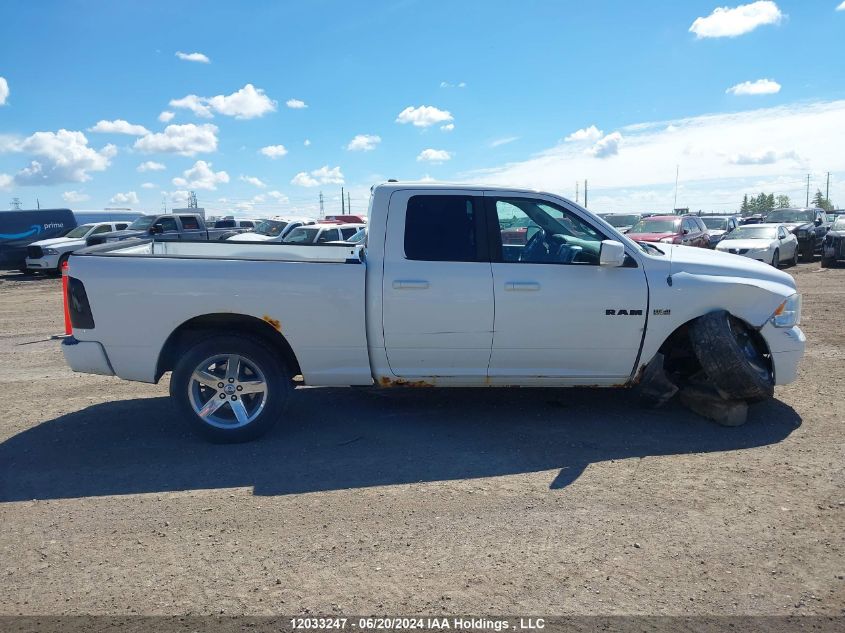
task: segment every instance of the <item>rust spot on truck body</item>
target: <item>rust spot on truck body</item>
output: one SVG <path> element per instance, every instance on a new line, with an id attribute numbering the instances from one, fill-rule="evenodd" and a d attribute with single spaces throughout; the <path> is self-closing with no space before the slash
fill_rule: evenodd
<path id="1" fill-rule="evenodd" d="M 279 320 L 274 319 L 268 315 L 263 315 L 262 320 L 272 326 L 276 331 L 281 332 L 281 325 Z"/>
<path id="2" fill-rule="evenodd" d="M 411 381 L 399 378 L 395 379 L 386 376 L 382 376 L 379 380 L 379 385 L 384 388 L 400 387 L 419 388 L 434 387 L 434 383 L 423 380 Z"/>

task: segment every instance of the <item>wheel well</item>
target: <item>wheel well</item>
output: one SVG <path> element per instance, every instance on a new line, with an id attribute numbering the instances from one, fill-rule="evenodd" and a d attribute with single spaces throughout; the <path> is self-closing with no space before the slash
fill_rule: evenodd
<path id="1" fill-rule="evenodd" d="M 228 334 L 244 334 L 262 341 L 281 356 L 292 376 L 301 374 L 301 368 L 289 343 L 279 330 L 277 321 L 259 319 L 248 315 L 225 313 L 201 315 L 184 322 L 168 337 L 159 356 L 155 377 L 156 383 L 164 373 L 173 369 L 182 351 L 201 340 L 222 332 Z"/>
<path id="2" fill-rule="evenodd" d="M 700 317 L 696 317 L 684 323 L 671 333 L 661 345 L 658 352 L 664 354 L 664 367 L 667 373 L 686 378 L 700 371 L 702 368 L 693 350 L 689 335 L 689 326 Z M 745 325 L 747 330 L 756 344 L 769 355 L 769 363 L 771 363 L 771 354 L 765 338 L 760 334 L 759 329 L 751 325 L 741 318 L 734 315 L 729 312 L 730 316 Z"/>

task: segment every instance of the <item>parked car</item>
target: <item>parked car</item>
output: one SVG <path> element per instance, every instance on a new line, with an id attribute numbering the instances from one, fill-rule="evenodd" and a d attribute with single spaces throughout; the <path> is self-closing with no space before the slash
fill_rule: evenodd
<path id="1" fill-rule="evenodd" d="M 41 210 L 22 210 L 0 211 L 0 269 L 18 269 L 25 273 L 26 267 L 27 247 L 34 242 L 42 240 L 61 236 L 77 226 L 77 221 L 70 209 L 45 209 Z"/>
<path id="2" fill-rule="evenodd" d="M 214 221 L 214 229 L 228 229 L 237 233 L 246 232 L 254 230 L 257 221 L 250 219 L 227 218 Z"/>
<path id="3" fill-rule="evenodd" d="M 698 216 L 706 227 L 710 237 L 709 246 L 713 248 L 729 233 L 739 226 L 738 218 L 734 216 Z"/>
<path id="4" fill-rule="evenodd" d="M 763 222 L 763 214 L 751 214 L 751 215 L 740 217 L 740 225 L 753 224 L 758 224 Z"/>
<path id="5" fill-rule="evenodd" d="M 699 217 L 689 215 L 681 216 L 664 215 L 646 217 L 637 222 L 627 233 L 630 238 L 635 241 L 658 242 L 705 248 L 709 247 L 710 241 L 709 234 L 706 227 Z"/>
<path id="6" fill-rule="evenodd" d="M 774 223 L 783 224 L 798 238 L 800 257 L 806 261 L 811 261 L 817 253 L 821 254 L 825 236 L 829 227 L 824 210 L 817 208 L 788 208 L 786 209 L 777 209 L 770 212 L 765 218 L 765 223 Z"/>
<path id="7" fill-rule="evenodd" d="M 287 218 L 277 217 L 258 221 L 253 232 L 232 235 L 226 237 L 226 241 L 263 242 L 280 242 L 294 229 L 306 225 L 314 224 L 316 220 L 305 218 L 297 218 L 293 219 Z"/>
<path id="8" fill-rule="evenodd" d="M 365 224 L 367 219 L 359 215 L 328 215 L 320 220 L 323 223 L 348 224 Z"/>
<path id="9" fill-rule="evenodd" d="M 630 230 L 632 226 L 642 219 L 642 214 L 601 213 L 597 215 L 621 232 L 626 233 Z"/>
<path id="10" fill-rule="evenodd" d="M 86 247 L 87 237 L 127 229 L 129 222 L 100 222 L 80 225 L 73 229 L 62 237 L 48 239 L 34 242 L 27 247 L 27 256 L 25 262 L 27 270 L 31 271 L 60 273 L 62 265 L 74 251 Z"/>
<path id="11" fill-rule="evenodd" d="M 799 254 L 799 247 L 797 238 L 782 224 L 773 224 L 767 223 L 739 227 L 724 237 L 716 246 L 716 250 L 743 256 L 769 264 L 777 268 L 782 262 L 797 266 Z"/>
<path id="12" fill-rule="evenodd" d="M 343 241 L 354 234 L 366 225 L 360 224 L 349 224 L 343 225 L 318 223 L 311 225 L 298 227 L 294 229 L 282 240 L 284 243 L 297 244 L 321 244 L 331 242 Z"/>
<path id="13" fill-rule="evenodd" d="M 367 246 L 136 241 L 87 249 L 72 257 L 67 302 L 74 333 L 60 346 L 72 370 L 154 383 L 171 370 L 170 391 L 174 403 L 189 422 L 215 441 L 245 441 L 259 436 L 284 417 L 284 406 L 292 396 L 292 376 L 301 376 L 304 385 L 400 387 L 577 386 L 633 386 L 658 369 L 677 383 L 702 374 L 729 398 L 755 400 L 771 397 L 774 386 L 793 382 L 806 340 L 799 327 L 801 301 L 792 276 L 758 262 L 702 249 L 634 242 L 579 206 L 556 195 L 526 190 L 412 183 L 388 183 L 373 187 Z M 539 228 L 524 246 L 504 251 L 501 230 L 488 230 L 526 216 Z"/>
<path id="14" fill-rule="evenodd" d="M 821 264 L 822 267 L 831 267 L 839 261 L 845 259 L 845 215 L 839 215 L 826 235 L 823 246 L 823 250 Z"/>
<path id="15" fill-rule="evenodd" d="M 145 215 L 138 218 L 124 230 L 98 234 L 87 238 L 87 245 L 90 246 L 132 238 L 145 237 L 154 237 L 158 240 L 168 241 L 173 240 L 219 240 L 231 234 L 231 229 L 221 229 L 207 228 L 203 217 L 198 214 L 178 214 Z"/>

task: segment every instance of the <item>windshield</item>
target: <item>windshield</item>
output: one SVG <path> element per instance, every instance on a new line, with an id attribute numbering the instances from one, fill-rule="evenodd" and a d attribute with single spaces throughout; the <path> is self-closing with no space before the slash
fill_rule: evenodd
<path id="1" fill-rule="evenodd" d="M 351 243 L 357 243 L 362 242 L 365 238 L 367 234 L 366 229 L 362 228 L 350 237 L 347 241 Z"/>
<path id="2" fill-rule="evenodd" d="M 64 237 L 73 238 L 82 238 L 96 225 L 92 224 L 85 224 L 77 227 L 68 232 Z"/>
<path id="3" fill-rule="evenodd" d="M 295 229 L 288 235 L 284 238 L 284 242 L 289 243 L 312 243 L 316 237 L 320 229 L 312 228 L 299 227 Z"/>
<path id="4" fill-rule="evenodd" d="M 130 230 L 147 230 L 151 226 L 153 222 L 156 218 L 156 216 L 142 216 L 135 220 L 128 228 Z"/>
<path id="5" fill-rule="evenodd" d="M 811 222 L 814 220 L 814 212 L 810 210 L 781 209 L 772 212 L 764 219 L 768 222 L 776 223 Z"/>
<path id="6" fill-rule="evenodd" d="M 288 223 L 283 221 L 267 220 L 263 220 L 256 225 L 254 232 L 258 234 L 272 237 L 276 237 L 280 235 Z"/>
<path id="7" fill-rule="evenodd" d="M 640 216 L 635 214 L 631 214 L 629 215 L 610 215 L 602 216 L 607 223 L 616 228 L 630 226 L 640 220 Z"/>
<path id="8" fill-rule="evenodd" d="M 839 216 L 831 226 L 831 230 L 841 231 L 845 231 L 845 216 Z"/>
<path id="9" fill-rule="evenodd" d="M 705 226 L 709 229 L 716 230 L 727 230 L 727 218 L 701 217 L 700 219 L 704 222 Z"/>
<path id="10" fill-rule="evenodd" d="M 634 225 L 629 232 L 633 234 L 642 233 L 676 233 L 680 225 L 680 218 L 675 219 L 643 218 Z"/>
<path id="11" fill-rule="evenodd" d="M 751 225 L 739 227 L 723 238 L 725 240 L 748 239 L 772 239 L 776 238 L 777 232 L 777 227 L 764 227 Z"/>

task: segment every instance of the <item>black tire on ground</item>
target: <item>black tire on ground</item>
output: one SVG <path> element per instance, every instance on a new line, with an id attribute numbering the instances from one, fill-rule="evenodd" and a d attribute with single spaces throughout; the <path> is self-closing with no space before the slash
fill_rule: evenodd
<path id="1" fill-rule="evenodd" d="M 264 343 L 246 335 L 212 335 L 184 350 L 171 376 L 170 395 L 179 411 L 194 429 L 211 441 L 219 443 L 236 443 L 254 440 L 269 431 L 282 416 L 292 390 L 290 373 L 282 360 Z M 194 379 L 195 372 L 205 370 L 204 378 L 210 385 L 202 384 Z M 264 393 L 246 393 L 263 381 L 265 388 Z M 196 411 L 205 409 L 209 404 L 214 409 L 204 418 Z M 240 404 L 241 415 L 249 421 L 237 420 L 236 403 Z M 231 364 L 235 369 L 229 370 L 230 358 L 239 359 Z M 209 365 L 211 359 L 221 359 Z M 211 405 L 218 400 L 220 405 Z M 209 376 L 215 380 L 208 381 Z"/>
<path id="2" fill-rule="evenodd" d="M 774 384 L 771 366 L 764 344 L 755 337 L 743 322 L 724 311 L 715 311 L 694 320 L 690 328 L 690 339 L 694 352 L 707 376 L 721 393 L 732 399 L 756 401 L 772 397 Z"/>
<path id="3" fill-rule="evenodd" d="M 61 256 L 58 262 L 57 267 L 53 273 L 60 276 L 62 273 L 62 267 L 65 262 L 69 259 L 71 253 L 66 253 Z"/>
<path id="4" fill-rule="evenodd" d="M 813 261 L 814 257 L 814 250 L 812 244 L 807 245 L 801 248 L 801 259 L 804 261 Z"/>
<path id="5" fill-rule="evenodd" d="M 779 268 L 780 261 L 779 258 L 779 249 L 776 249 L 774 253 L 773 254 L 771 265 L 776 268 Z"/>
<path id="6" fill-rule="evenodd" d="M 797 266 L 799 261 L 798 247 L 796 246 L 793 257 L 790 261 L 790 266 Z"/>
<path id="7" fill-rule="evenodd" d="M 827 258 L 823 256 L 821 260 L 821 267 L 824 268 L 829 268 L 834 267 L 836 263 L 836 259 L 834 258 Z"/>

